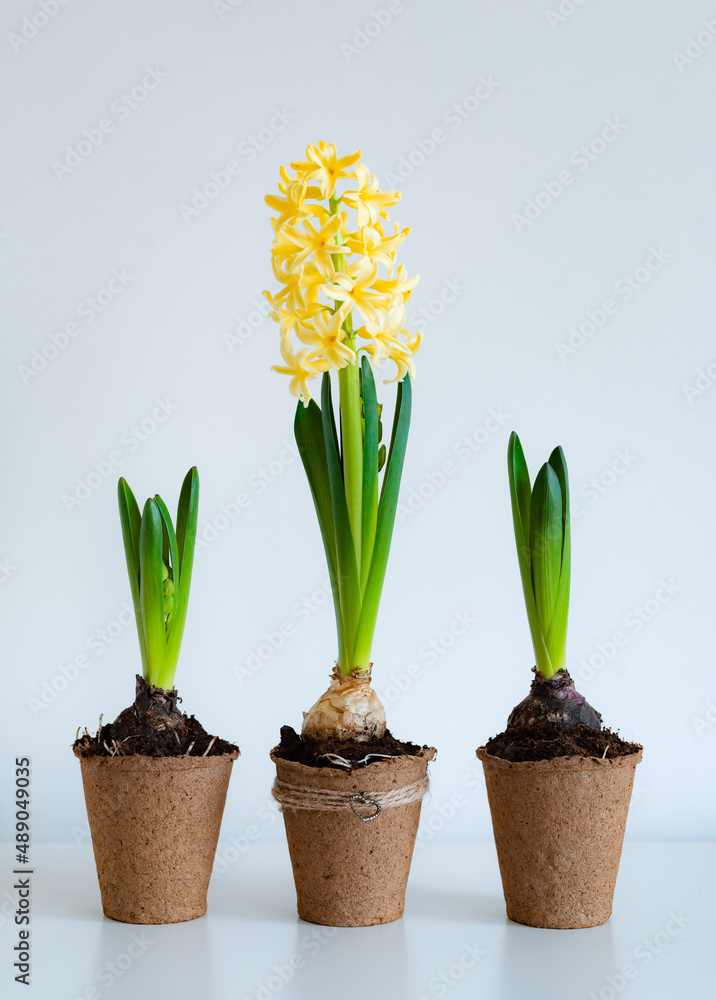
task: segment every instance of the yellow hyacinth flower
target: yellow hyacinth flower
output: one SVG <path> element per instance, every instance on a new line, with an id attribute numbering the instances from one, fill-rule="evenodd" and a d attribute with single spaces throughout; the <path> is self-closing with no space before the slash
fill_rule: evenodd
<path id="1" fill-rule="evenodd" d="M 323 308 L 307 321 L 297 325 L 296 334 L 301 342 L 315 348 L 308 357 L 309 361 L 324 358 L 333 370 L 338 370 L 355 361 L 356 355 L 354 350 L 345 344 L 346 332 L 342 328 L 342 324 L 345 318 L 345 310 L 341 309 L 332 314 L 328 308 Z"/>
<path id="2" fill-rule="evenodd" d="M 396 303 L 389 312 L 381 310 L 378 314 L 377 322 L 366 322 L 365 326 L 357 333 L 370 342 L 363 346 L 376 365 L 387 359 L 404 355 L 406 345 L 398 337 L 404 333 L 405 309 L 402 303 Z"/>
<path id="3" fill-rule="evenodd" d="M 312 197 L 304 182 L 297 181 L 287 185 L 283 196 L 269 195 L 265 197 L 266 204 L 271 208 L 279 213 L 276 224 L 279 228 L 287 222 L 293 222 L 312 217 L 317 217 L 323 222 L 328 214 L 327 208 L 319 204 L 305 205 L 305 197 Z M 314 194 L 320 194 L 317 188 Z"/>
<path id="4" fill-rule="evenodd" d="M 377 279 L 374 286 L 377 290 L 393 297 L 400 296 L 403 302 L 407 302 L 413 289 L 419 280 L 419 274 L 408 280 L 407 274 L 407 270 L 404 265 L 400 265 L 398 268 L 397 278 L 387 280 Z"/>
<path id="5" fill-rule="evenodd" d="M 402 380 L 408 373 L 411 379 L 415 380 L 415 365 L 413 360 L 414 356 L 419 350 L 423 339 L 418 331 L 414 337 L 409 337 L 407 344 L 400 343 L 399 347 L 392 349 L 389 356 L 391 360 L 395 362 L 397 366 L 397 372 L 395 378 L 388 380 L 383 380 L 385 384 Z"/>
<path id="6" fill-rule="evenodd" d="M 362 227 L 359 232 L 346 236 L 346 244 L 352 252 L 368 257 L 372 261 L 383 265 L 392 277 L 394 260 L 397 249 L 411 231 L 407 228 L 399 232 L 396 224 L 394 236 L 385 237 L 381 224 L 377 223 L 375 227 L 367 226 Z"/>
<path id="7" fill-rule="evenodd" d="M 397 202 L 400 198 L 400 192 L 379 192 L 377 179 L 371 175 L 366 166 L 362 164 L 357 164 L 355 173 L 358 184 L 358 191 L 346 191 L 343 196 L 343 202 L 350 207 L 355 209 L 357 214 L 357 222 L 359 227 L 377 223 L 381 216 L 386 218 L 387 214 L 386 209 Z"/>
<path id="8" fill-rule="evenodd" d="M 304 296 L 300 286 L 301 268 L 294 272 L 288 268 L 281 268 L 275 257 L 272 262 L 275 277 L 284 287 L 274 295 L 265 290 L 264 294 L 272 306 L 279 303 L 285 303 L 288 309 L 301 309 L 304 305 Z"/>
<path id="9" fill-rule="evenodd" d="M 349 269 L 349 273 L 335 273 L 331 284 L 324 284 L 320 290 L 327 296 L 356 308 L 366 320 L 377 322 L 377 309 L 388 304 L 385 293 L 376 290 L 373 286 L 377 271 L 377 265 L 365 257 Z"/>
<path id="10" fill-rule="evenodd" d="M 317 181 L 320 186 L 323 197 L 328 198 L 333 195 L 337 181 L 342 178 L 355 177 L 355 172 L 348 169 L 361 157 L 361 150 L 342 158 L 338 159 L 335 144 L 321 141 L 317 146 L 309 145 L 307 149 L 307 161 L 291 163 L 291 167 L 299 172 L 306 180 L 311 179 Z"/>
<path id="11" fill-rule="evenodd" d="M 330 255 L 346 253 L 344 247 L 335 242 L 335 238 L 341 229 L 342 220 L 339 214 L 330 217 L 318 231 L 308 219 L 303 222 L 303 232 L 293 225 L 285 225 L 281 231 L 286 243 L 294 245 L 294 253 L 293 264 L 296 265 L 312 254 L 314 265 L 324 277 L 328 278 L 332 276 L 334 270 Z"/>
<path id="12" fill-rule="evenodd" d="M 308 403 L 307 381 L 320 371 L 358 366 L 360 350 L 376 365 L 389 358 L 397 364 L 400 379 L 412 369 L 407 365 L 412 355 L 406 345 L 411 336 L 403 329 L 404 307 L 418 278 L 409 278 L 403 265 L 395 270 L 397 250 L 410 232 L 395 223 L 384 225 L 388 207 L 399 200 L 399 192 L 381 192 L 376 179 L 359 159 L 360 151 L 340 158 L 333 143 L 322 142 L 307 147 L 306 159 L 292 163 L 291 170 L 281 167 L 278 194 L 266 196 L 266 201 L 276 214 L 271 220 L 273 232 L 272 263 L 274 274 L 281 286 L 275 294 L 265 293 L 272 309 L 269 315 L 281 328 L 281 349 L 286 364 L 275 368 L 291 376 L 291 392 Z M 293 347 L 290 337 L 311 348 L 310 353 Z M 363 325 L 357 332 L 354 328 L 354 314 Z M 349 189 L 342 192 L 337 184 L 343 179 Z M 359 346 L 360 338 L 368 342 Z"/>
<path id="13" fill-rule="evenodd" d="M 307 382 L 330 368 L 330 363 L 324 359 L 310 359 L 308 347 L 300 350 L 294 354 L 288 336 L 282 336 L 280 349 L 283 359 L 287 363 L 283 366 L 273 365 L 272 370 L 291 376 L 289 387 L 290 393 L 299 399 L 305 404 L 312 398 Z"/>

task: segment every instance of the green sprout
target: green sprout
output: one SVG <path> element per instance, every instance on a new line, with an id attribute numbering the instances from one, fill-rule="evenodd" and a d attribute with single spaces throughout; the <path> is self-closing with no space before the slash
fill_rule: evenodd
<path id="1" fill-rule="evenodd" d="M 119 478 L 118 497 L 125 553 L 138 632 L 144 679 L 148 685 L 169 691 L 173 686 L 186 617 L 197 529 L 199 482 L 197 468 L 192 468 L 184 479 L 179 499 L 175 531 L 169 511 L 159 495 L 147 500 L 141 515 L 136 499 L 124 478 Z"/>
<path id="2" fill-rule="evenodd" d="M 334 413 L 329 372 L 323 374 L 321 408 L 311 399 L 308 404 L 298 403 L 295 421 L 295 436 L 312 494 L 324 544 L 334 602 L 339 646 L 338 669 L 341 676 L 368 671 L 380 600 L 389 554 L 409 428 L 411 407 L 411 382 L 408 374 L 398 385 L 390 449 L 381 446 L 381 407 L 377 402 L 373 372 L 365 355 L 360 366 L 348 366 L 339 372 L 340 390 L 341 449 Z M 379 488 L 380 469 L 384 478 Z"/>
<path id="3" fill-rule="evenodd" d="M 519 566 L 529 625 L 538 670 L 547 680 L 565 667 L 571 555 L 569 495 L 567 468 L 562 448 L 557 446 L 539 472 L 532 488 L 522 447 L 517 435 L 512 432 L 508 449 L 508 467 L 513 519 Z"/>

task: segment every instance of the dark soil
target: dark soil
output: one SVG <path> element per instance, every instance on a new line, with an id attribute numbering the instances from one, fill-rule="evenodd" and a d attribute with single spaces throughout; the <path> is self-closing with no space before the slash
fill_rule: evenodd
<path id="1" fill-rule="evenodd" d="M 598 730 L 582 725 L 566 730 L 549 723 L 517 727 L 511 727 L 489 740 L 485 747 L 489 754 L 510 761 L 537 761 L 569 756 L 578 756 L 607 759 L 629 755 L 641 749 L 639 744 L 626 742 L 608 729 Z"/>
<path id="2" fill-rule="evenodd" d="M 372 754 L 380 754 L 392 757 L 417 755 L 421 749 L 426 749 L 410 742 L 400 742 L 387 729 L 384 736 L 365 741 L 333 739 L 320 741 L 312 740 L 305 741 L 291 726 L 282 726 L 280 744 L 273 751 L 276 756 L 283 760 L 292 761 L 314 767 L 334 767 L 339 770 L 348 770 L 344 766 L 324 755 L 333 754 L 351 762 L 353 770 L 360 768 L 385 758 L 371 755 L 366 762 L 365 757 Z"/>
<path id="3" fill-rule="evenodd" d="M 177 708 L 178 696 L 176 690 L 166 691 L 146 685 L 142 678 L 137 676 L 137 696 L 134 704 L 121 712 L 115 721 L 102 726 L 95 737 L 86 732 L 74 742 L 73 749 L 78 757 L 102 756 L 106 757 L 141 755 L 154 757 L 197 756 L 217 756 L 238 751 L 238 747 L 224 740 L 212 737 L 193 716 L 188 717 Z"/>

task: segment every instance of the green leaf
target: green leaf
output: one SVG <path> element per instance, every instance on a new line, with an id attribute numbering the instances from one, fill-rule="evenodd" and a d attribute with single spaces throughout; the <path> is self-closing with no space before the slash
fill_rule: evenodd
<path id="1" fill-rule="evenodd" d="M 193 467 L 187 474 L 182 485 L 178 506 L 176 538 L 179 573 L 174 572 L 174 601 L 166 641 L 166 652 L 161 687 L 167 689 L 173 686 L 186 620 L 193 565 L 198 522 L 199 486 L 199 477 L 197 468 Z"/>
<path id="2" fill-rule="evenodd" d="M 364 669 L 368 668 L 382 589 L 386 572 L 404 462 L 411 416 L 412 391 L 410 378 L 407 374 L 398 385 L 390 448 L 387 460 L 381 493 L 373 557 L 366 585 L 356 643 L 356 664 Z"/>
<path id="3" fill-rule="evenodd" d="M 118 484 L 118 500 L 125 555 L 136 622 L 142 663 L 144 673 L 147 668 L 147 660 L 146 645 L 141 623 L 140 582 L 140 538 L 142 518 L 135 496 L 124 478 L 120 478 Z"/>
<path id="4" fill-rule="evenodd" d="M 530 509 L 530 531 L 532 578 L 536 606 L 544 637 L 548 635 L 555 606 L 561 572 L 563 535 L 562 526 L 562 497 L 558 476 L 547 462 L 540 470 L 535 480 Z"/>
<path id="5" fill-rule="evenodd" d="M 118 484 L 118 500 L 126 561 L 133 598 L 137 597 L 134 604 L 138 604 L 139 588 L 139 541 L 141 526 L 141 516 L 137 502 L 125 479 L 120 477 Z"/>
<path id="6" fill-rule="evenodd" d="M 560 575 L 552 619 L 546 639 L 555 672 L 566 667 L 566 641 L 570 590 L 571 556 L 570 501 L 566 460 L 562 448 L 558 447 L 551 454 L 549 464 L 554 470 L 559 482 L 562 502 L 562 546 Z"/>
<path id="7" fill-rule="evenodd" d="M 142 515 L 140 537 L 140 598 L 141 620 L 146 644 L 148 673 L 147 682 L 160 686 L 166 642 L 164 618 L 164 609 L 162 567 L 162 521 L 158 505 L 150 498 L 146 503 Z"/>
<path id="8" fill-rule="evenodd" d="M 508 448 L 508 470 L 513 520 L 519 567 L 529 627 L 535 654 L 536 666 L 548 678 L 553 673 L 535 600 L 532 577 L 530 533 L 530 510 L 532 495 L 528 470 L 520 440 L 514 432 L 510 436 Z"/>
<path id="9" fill-rule="evenodd" d="M 178 553 L 178 545 L 170 514 L 162 498 L 158 494 L 153 498 L 159 509 L 163 524 L 163 559 L 170 571 L 170 575 L 175 585 L 175 593 L 180 579 L 180 563 Z M 165 626 L 168 630 L 174 617 L 176 607 L 173 607 Z"/>
<path id="10" fill-rule="evenodd" d="M 180 575 L 180 561 L 178 551 L 178 544 L 171 516 L 162 498 L 158 494 L 153 498 L 159 509 L 163 524 L 163 558 L 167 566 L 171 568 L 174 581 L 177 582 Z"/>
<path id="11" fill-rule="evenodd" d="M 338 667 L 345 673 L 349 672 L 353 665 L 353 648 L 358 616 L 360 612 L 360 588 L 354 543 L 350 524 L 343 480 L 337 447 L 329 373 L 324 373 L 322 384 L 321 411 L 326 459 L 333 517 L 337 573 L 340 598 L 343 646 L 344 652 Z"/>
<path id="12" fill-rule="evenodd" d="M 364 592 L 372 559 L 378 514 L 379 416 L 374 378 L 368 358 L 362 357 L 362 386 L 364 421 L 364 444 L 363 467 L 362 504 L 361 584 L 361 592 Z"/>
<path id="13" fill-rule="evenodd" d="M 342 625 L 340 609 L 340 593 L 337 572 L 337 558 L 335 532 L 321 410 L 312 398 L 306 407 L 300 401 L 297 406 L 294 424 L 295 437 L 314 503 L 324 546 L 333 595 L 339 647 L 342 643 Z"/>
<path id="14" fill-rule="evenodd" d="M 179 567 L 180 573 L 184 572 L 185 564 L 190 577 L 193 560 L 198 521 L 199 477 L 197 467 L 192 467 L 187 474 L 183 482 L 178 505 L 176 533 L 178 547 Z"/>

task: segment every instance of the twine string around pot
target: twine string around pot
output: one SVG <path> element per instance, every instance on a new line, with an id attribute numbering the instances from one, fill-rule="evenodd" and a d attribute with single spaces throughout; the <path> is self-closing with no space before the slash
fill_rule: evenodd
<path id="1" fill-rule="evenodd" d="M 368 822 L 377 818 L 384 809 L 405 805 L 421 800 L 430 787 L 427 775 L 412 783 L 390 791 L 380 791 L 344 792 L 292 784 L 283 782 L 276 778 L 272 791 L 273 796 L 283 809 L 298 809 L 320 811 L 336 811 L 350 809 L 362 822 Z M 372 807 L 375 811 L 367 816 L 358 810 L 359 803 Z"/>

